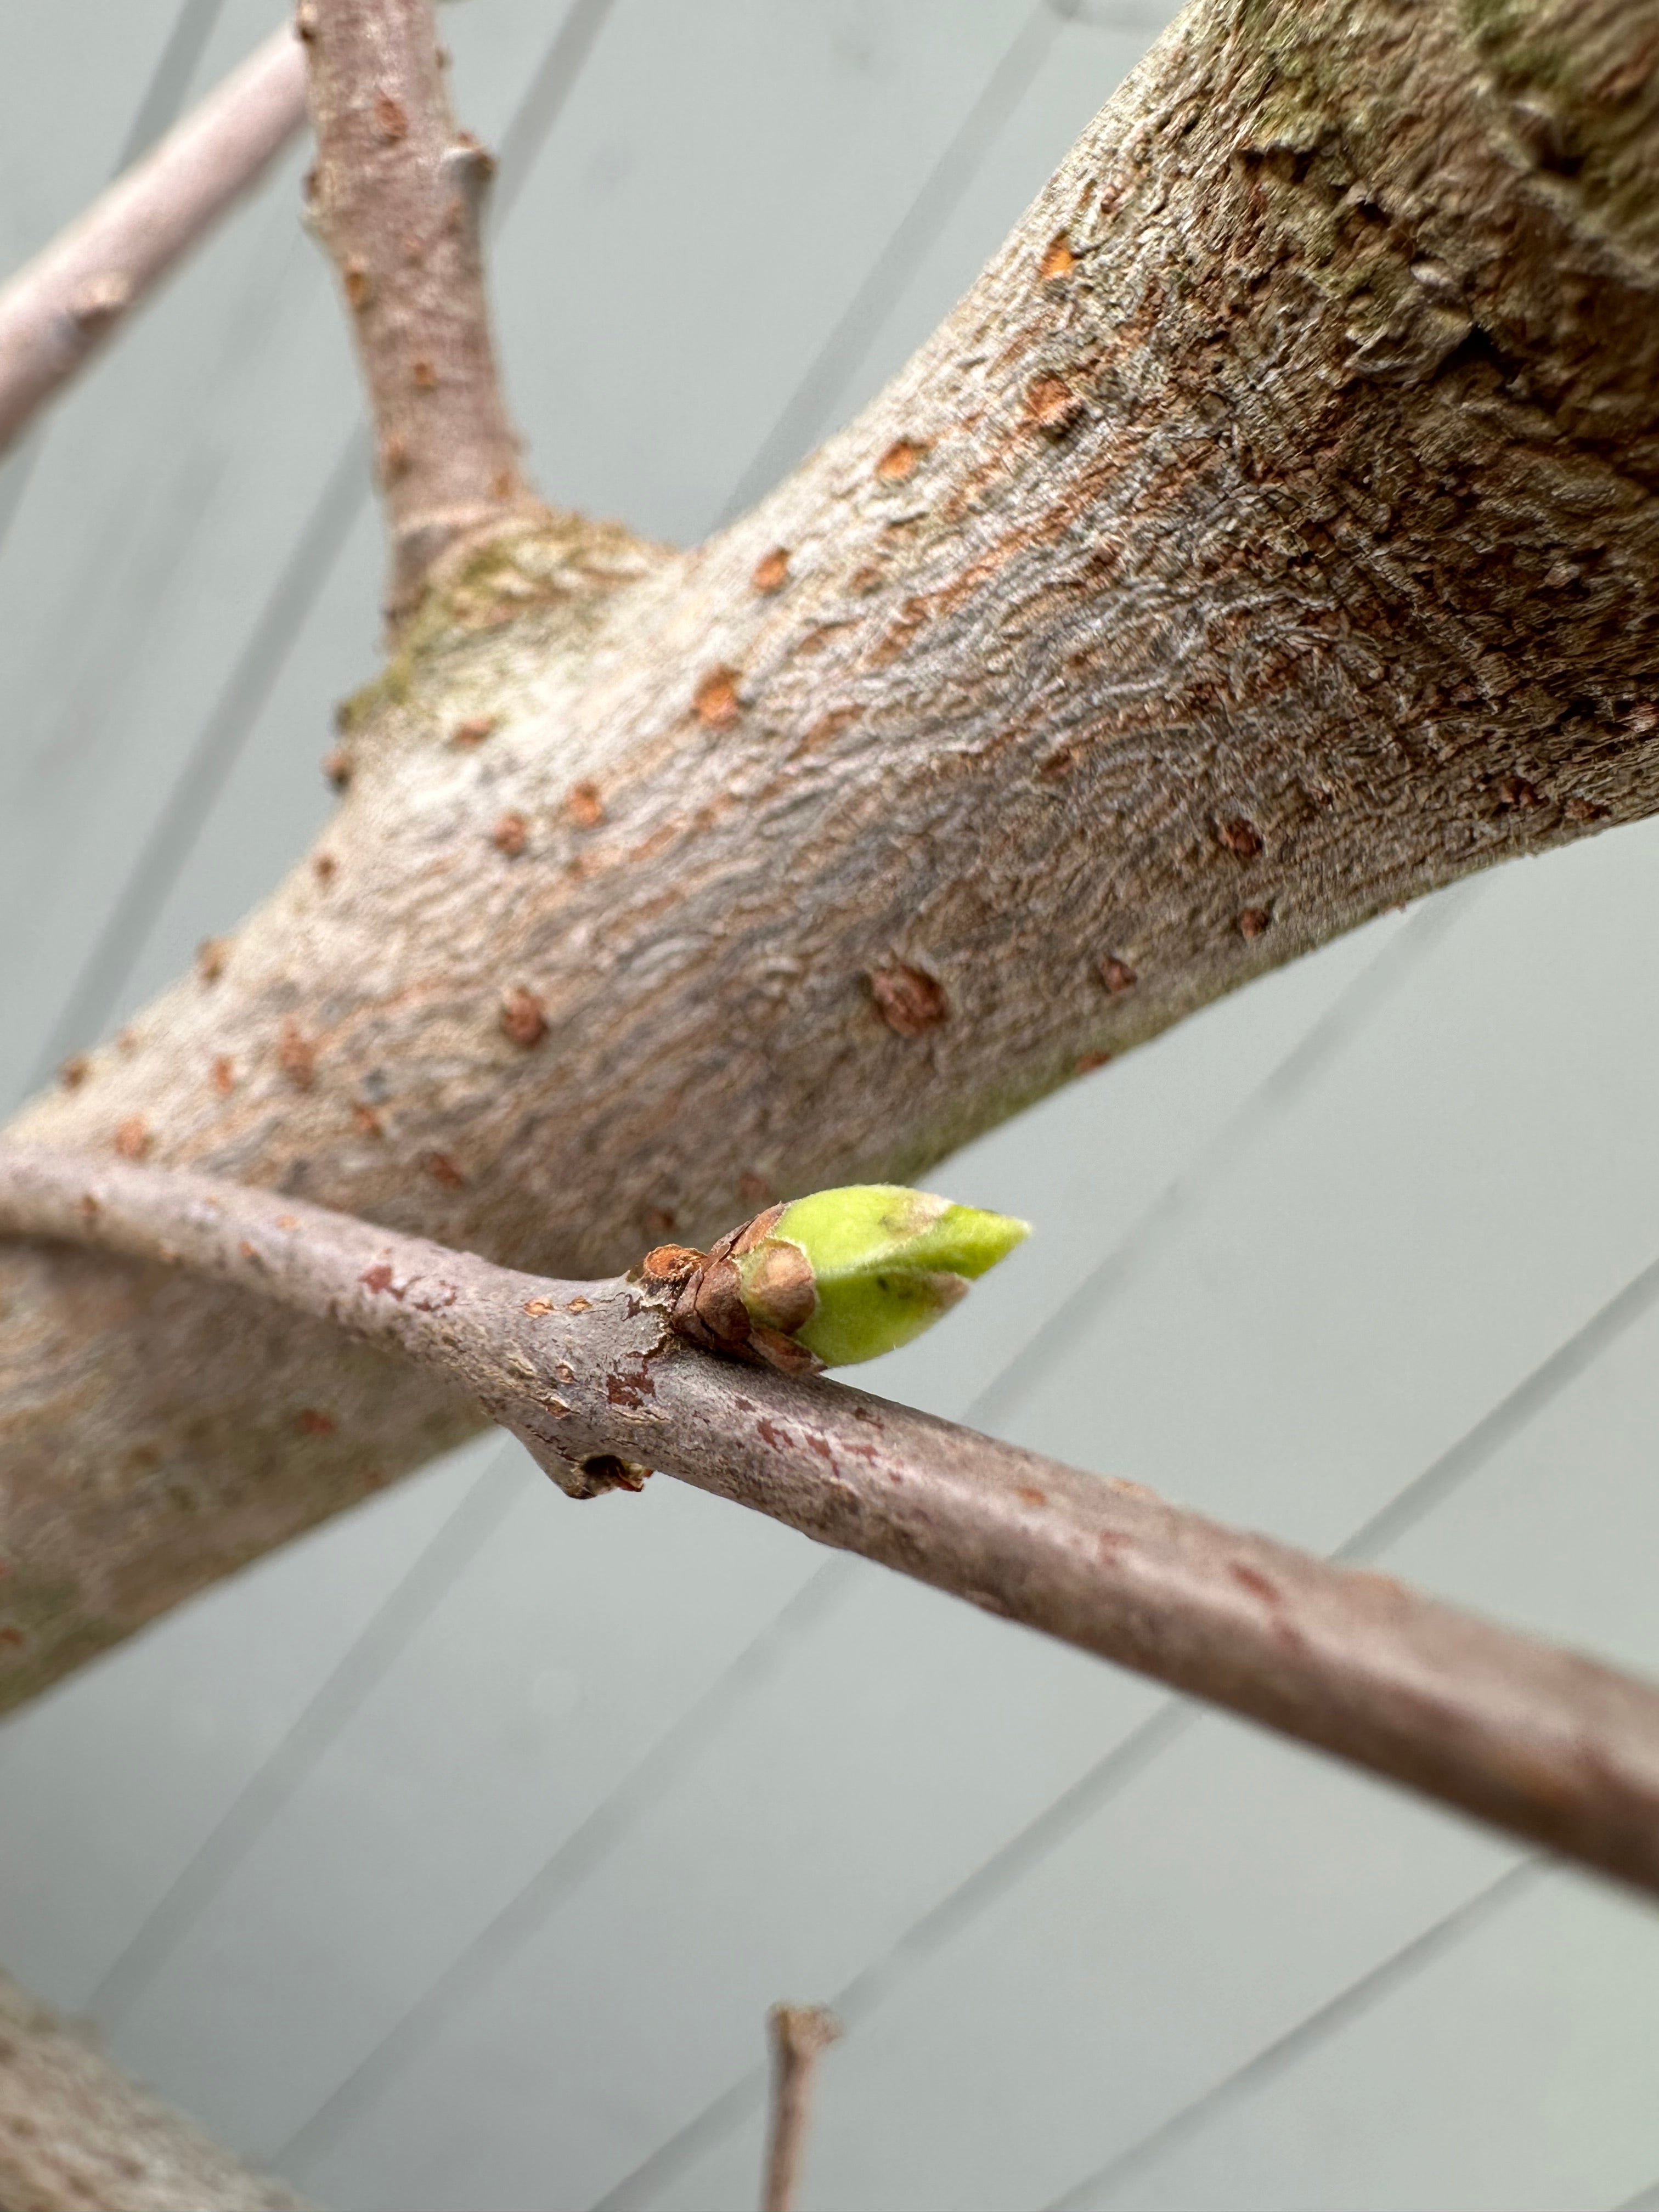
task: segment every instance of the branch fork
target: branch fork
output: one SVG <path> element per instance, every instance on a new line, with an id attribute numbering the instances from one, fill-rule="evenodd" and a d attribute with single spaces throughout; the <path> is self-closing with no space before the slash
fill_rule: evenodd
<path id="1" fill-rule="evenodd" d="M 485 286 L 482 227 L 494 158 L 452 118 L 429 0 L 304 0 L 295 21 L 306 53 L 319 159 L 307 182 L 307 221 L 333 259 L 344 295 L 375 422 L 380 481 L 392 542 L 389 612 L 395 624 L 410 613 L 439 564 L 496 534 L 505 524 L 545 512 L 524 477 L 495 365 Z"/>

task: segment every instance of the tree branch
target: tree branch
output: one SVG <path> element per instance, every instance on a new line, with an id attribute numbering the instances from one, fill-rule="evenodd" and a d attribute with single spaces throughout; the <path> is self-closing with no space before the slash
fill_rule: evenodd
<path id="1" fill-rule="evenodd" d="M 844 2032 L 833 2014 L 823 2008 L 777 2005 L 769 2011 L 768 2023 L 773 2060 L 770 2119 L 761 2212 L 793 2212 L 803 2168 L 814 2079 L 819 2057 Z"/>
<path id="2" fill-rule="evenodd" d="M 310 1313 L 337 1330 L 434 1369 L 521 1441 L 572 1495 L 639 1486 L 653 1468 L 1307 1742 L 1647 1890 L 1659 1893 L 1659 1689 L 1414 1595 L 1386 1576 L 1351 1571 L 1169 1505 L 1136 1484 L 1102 1480 L 845 1386 L 726 1363 L 684 1345 L 640 1280 L 550 1281 L 276 1194 L 201 1176 L 0 1146 L 0 1232 L 69 1239 L 201 1273 Z M 38 1528 L 32 1567 L 96 1609 L 100 1572 Z M 0 1636 L 25 1668 L 24 1629 L 14 1625 Z M 331 1427 L 325 1408 L 298 1418 Z"/>
<path id="3" fill-rule="evenodd" d="M 310 216 L 335 264 L 347 301 L 375 422 L 381 487 L 392 539 L 391 611 L 400 616 L 414 605 L 434 564 L 451 549 L 512 519 L 543 513 L 520 474 L 518 445 L 501 391 L 490 334 L 481 240 L 481 216 L 494 164 L 487 151 L 453 124 L 430 0 L 302 0 L 297 20 L 308 58 L 309 96 L 319 155 L 308 187 Z"/>
<path id="4" fill-rule="evenodd" d="M 258 49 L 64 233 L 0 289 L 0 453 L 14 441 L 27 422 L 71 377 L 179 259 L 261 175 L 305 119 L 304 67 L 293 31 L 285 27 Z"/>
<path id="5" fill-rule="evenodd" d="M 186 2120 L 125 2076 L 81 2034 L 0 1973 L 0 2203 L 12 2212 L 306 2212 L 302 2201 L 281 2183 L 249 2172 Z"/>
<path id="6" fill-rule="evenodd" d="M 1088 132 L 964 302 L 887 391 L 750 517 L 690 556 L 565 517 L 430 591 L 386 677 L 345 710 L 343 805 L 319 846 L 237 933 L 11 1125 L 21 1142 L 187 1165 L 310 1198 L 542 1274 L 606 1275 L 668 1235 L 702 1244 L 769 1196 L 859 1182 L 905 1182 L 1048 1089 L 1384 908 L 1508 856 L 1540 852 L 1659 806 L 1659 95 L 1644 12 L 1621 0 L 1540 0 L 1522 12 L 1432 0 L 1194 0 Z M 32 1570 L 9 1586 L 31 1630 L 18 1695 L 468 1433 L 471 1401 L 292 1312 L 57 1246 L 0 1252 L 0 1458 L 19 1546 L 75 1562 L 65 1606 Z"/>

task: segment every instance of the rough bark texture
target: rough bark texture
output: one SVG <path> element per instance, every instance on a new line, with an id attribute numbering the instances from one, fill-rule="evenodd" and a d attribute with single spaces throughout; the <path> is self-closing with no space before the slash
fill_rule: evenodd
<path id="1" fill-rule="evenodd" d="M 305 113 L 302 58 L 292 33 L 286 29 L 270 40 L 64 233 L 0 289 L 0 452 L 9 446 L 40 407 L 79 370 L 151 289 L 258 178 L 301 125 Z"/>
<path id="2" fill-rule="evenodd" d="M 699 1243 L 769 1197 L 858 1178 L 904 1180 L 1059 1082 L 1400 899 L 1659 805 L 1659 100 L 1655 8 L 1620 0 L 1218 0 L 1183 15 L 1082 142 L 972 294 L 888 392 L 752 515 L 690 556 L 570 520 L 479 552 L 416 617 L 397 661 L 348 716 L 349 794 L 322 847 L 228 945 L 15 1126 L 27 1139 L 200 1164 L 548 1273 L 607 1274 L 670 1233 Z M 0 1468 L 6 1492 L 5 1666 L 20 1696 L 182 1595 L 456 1439 L 473 1417 L 450 1391 L 245 1297 L 100 1258 L 34 1248 L 0 1263 Z M 51 1561 L 98 1559 L 106 1601 L 88 1615 Z"/>
<path id="3" fill-rule="evenodd" d="M 247 2172 L 188 2122 L 122 2075 L 84 2037 L 0 1973 L 0 2203 L 7 2212 L 306 2212 L 302 2201 L 281 2183 Z"/>
<path id="4" fill-rule="evenodd" d="M 399 616 L 415 602 L 433 564 L 465 538 L 516 512 L 540 511 L 520 473 L 518 444 L 506 412 L 492 352 L 481 246 L 481 214 L 495 164 L 477 142 L 454 128 L 428 0 L 301 0 L 296 20 L 308 58 L 309 96 L 319 156 L 307 185 L 310 216 L 340 276 L 379 433 L 378 468 L 392 535 L 392 612 Z"/>
<path id="5" fill-rule="evenodd" d="M 1350 1571 L 1171 1506 L 1134 1482 L 1109 1481 L 846 1387 L 691 1349 L 672 1325 L 673 1290 L 641 1277 L 572 1284 L 526 1274 L 264 1191 L 192 1175 L 0 1146 L 0 1231 L 83 1238 L 107 1251 L 153 1255 L 322 1317 L 337 1334 L 383 1345 L 436 1371 L 521 1439 L 558 1483 L 578 1498 L 641 1487 L 653 1468 L 1362 1765 L 1652 1892 L 1659 1893 L 1659 1688 L 1427 1601 L 1384 1576 Z M 62 1553 L 52 1561 L 83 1617 L 94 1617 L 103 1595 L 102 1561 Z M 301 1433 L 325 1433 L 333 1415 L 313 1405 L 295 1417 Z"/>

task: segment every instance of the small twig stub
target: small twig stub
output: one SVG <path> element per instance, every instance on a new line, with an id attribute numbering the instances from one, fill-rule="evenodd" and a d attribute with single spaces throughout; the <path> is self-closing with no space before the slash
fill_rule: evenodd
<path id="1" fill-rule="evenodd" d="M 792 2212 L 798 2194 L 811 2113 L 811 2096 L 817 2063 L 823 2051 L 843 2035 L 844 2030 L 833 2014 L 823 2007 L 777 2004 L 767 2016 L 773 2063 L 770 2118 L 761 2212 Z"/>

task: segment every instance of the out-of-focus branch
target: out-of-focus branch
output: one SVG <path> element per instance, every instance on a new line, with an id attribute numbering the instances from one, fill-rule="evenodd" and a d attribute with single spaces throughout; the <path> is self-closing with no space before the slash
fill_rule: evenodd
<path id="1" fill-rule="evenodd" d="M 450 549 L 520 514 L 541 511 L 525 482 L 493 356 L 481 244 L 481 216 L 494 161 L 452 118 L 430 0 L 302 0 L 296 21 L 309 58 L 309 95 L 319 151 L 309 187 L 311 220 L 335 263 L 352 319 L 377 433 L 380 478 L 392 540 L 391 611 L 395 617 L 414 604 L 434 563 Z"/>
<path id="2" fill-rule="evenodd" d="M 843 2030 L 833 2014 L 823 2008 L 780 2004 L 772 2008 L 768 2022 L 773 2063 L 771 2109 L 761 2212 L 793 2212 L 803 2166 L 817 2064 L 823 2051 L 841 2037 Z"/>
<path id="3" fill-rule="evenodd" d="M 302 2201 L 277 2181 L 250 2173 L 186 2120 L 128 2079 L 79 2033 L 0 1973 L 0 2204 L 15 2212 L 185 2212 L 188 2207 L 222 2212 L 306 2212 Z"/>
<path id="4" fill-rule="evenodd" d="M 0 289 L 0 452 L 13 442 L 33 414 L 64 385 L 130 311 L 260 175 L 299 128 L 305 116 L 304 64 L 294 33 L 286 27 L 258 49 L 64 232 Z"/>
<path id="5" fill-rule="evenodd" d="M 577 1284 L 543 1279 L 264 1190 L 192 1175 L 16 1146 L 0 1147 L 0 1234 L 71 1239 L 210 1274 L 302 1310 L 355 1336 L 439 1370 L 516 1436 L 573 1495 L 640 1486 L 653 1468 L 1305 1741 L 1641 1887 L 1659 1893 L 1659 1688 L 1426 1600 L 1382 1575 L 1353 1572 L 1171 1506 L 1136 1484 L 1104 1480 L 847 1387 L 733 1364 L 695 1350 L 675 1335 L 664 1307 L 631 1278 Z M 53 1555 L 26 1564 L 95 1595 L 100 1563 Z M 0 1662 L 27 1667 L 27 1632 L 0 1620 Z"/>

